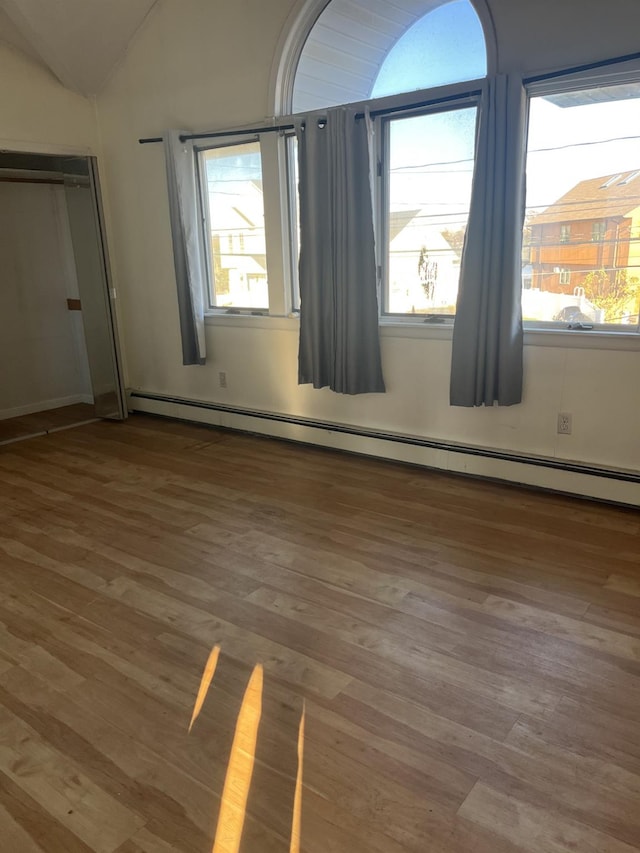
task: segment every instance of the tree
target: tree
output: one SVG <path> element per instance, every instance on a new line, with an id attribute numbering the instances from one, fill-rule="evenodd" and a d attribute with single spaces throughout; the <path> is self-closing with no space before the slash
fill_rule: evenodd
<path id="1" fill-rule="evenodd" d="M 640 280 L 636 277 L 629 277 L 628 271 L 624 269 L 615 271 L 602 269 L 587 273 L 582 284 L 586 298 L 595 306 L 604 311 L 604 322 L 618 322 L 623 316 L 638 314 L 640 295 Z"/>
<path id="2" fill-rule="evenodd" d="M 422 246 L 420 252 L 418 264 L 418 275 L 427 299 L 432 299 L 434 293 L 438 272 L 438 264 L 434 261 L 430 261 L 426 247 Z"/>
<path id="3" fill-rule="evenodd" d="M 212 235 L 211 240 L 211 255 L 213 262 L 213 277 L 216 294 L 228 294 L 230 289 L 229 276 L 229 269 L 222 266 L 221 259 L 221 252 L 220 237 L 217 235 Z"/>

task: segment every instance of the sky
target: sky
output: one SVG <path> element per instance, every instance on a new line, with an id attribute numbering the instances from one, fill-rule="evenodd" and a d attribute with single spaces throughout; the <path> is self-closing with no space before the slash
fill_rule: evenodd
<path id="1" fill-rule="evenodd" d="M 532 98 L 530 113 L 529 153 L 527 165 L 528 207 L 540 209 L 552 203 L 581 181 L 590 178 L 640 169 L 640 84 L 636 84 L 637 98 L 565 108 L 559 107 L 541 97 Z"/>
<path id="2" fill-rule="evenodd" d="M 424 16 L 405 32 L 387 56 L 381 67 L 370 96 L 374 98 L 406 91 L 422 89 L 484 77 L 487 72 L 487 65 L 483 31 L 478 16 L 468 0 L 454 0 Z"/>
<path id="3" fill-rule="evenodd" d="M 527 207 L 539 210 L 551 204 L 582 180 L 597 176 L 640 169 L 640 102 L 636 99 L 629 100 L 627 87 L 624 100 L 562 108 L 541 97 L 531 98 L 527 167 Z M 468 203 L 473 165 L 473 136 L 474 110 L 393 122 L 391 151 L 392 209 L 428 206 L 430 214 L 463 212 Z M 481 23 L 468 0 L 454 0 L 422 18 L 398 41 L 383 63 L 372 93 L 374 97 L 481 77 L 486 74 L 486 54 Z"/>

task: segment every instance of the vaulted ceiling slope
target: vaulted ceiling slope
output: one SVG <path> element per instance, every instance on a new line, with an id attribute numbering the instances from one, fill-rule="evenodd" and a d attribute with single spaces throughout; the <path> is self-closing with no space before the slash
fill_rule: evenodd
<path id="1" fill-rule="evenodd" d="M 0 0 L 0 40 L 13 45 L 50 70 L 65 87 L 85 95 L 97 94 L 103 86 L 115 65 L 124 54 L 131 39 L 158 0 Z"/>

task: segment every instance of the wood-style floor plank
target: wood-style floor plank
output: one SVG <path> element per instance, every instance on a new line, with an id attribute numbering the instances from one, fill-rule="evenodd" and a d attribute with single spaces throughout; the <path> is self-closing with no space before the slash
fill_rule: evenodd
<path id="1" fill-rule="evenodd" d="M 201 853 L 239 848 L 240 853 L 291 853 L 297 780 L 301 778 L 301 853 L 629 853 L 640 850 L 640 514 L 630 510 L 207 428 L 135 415 L 126 424 L 96 423 L 0 447 L 0 846 L 14 853 Z M 212 647 L 219 647 L 210 686 L 200 684 Z M 259 695 L 246 689 L 258 663 L 265 681 Z M 259 720 L 253 741 L 242 728 L 249 719 Z M 204 698 L 192 726 L 193 707 L 200 689 Z M 245 776 L 228 778 L 240 766 Z"/>
<path id="2" fill-rule="evenodd" d="M 78 403 L 21 416 L 0 420 L 0 445 L 55 431 L 69 428 L 84 423 L 95 420 L 95 408 L 93 404 Z"/>

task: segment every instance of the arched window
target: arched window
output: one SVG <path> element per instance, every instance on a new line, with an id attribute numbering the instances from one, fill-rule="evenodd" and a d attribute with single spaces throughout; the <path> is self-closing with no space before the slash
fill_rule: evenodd
<path id="1" fill-rule="evenodd" d="M 487 72 L 487 49 L 484 31 L 477 11 L 469 0 L 400 0 L 388 5 L 372 0 L 332 0 L 323 9 L 308 33 L 296 65 L 290 99 L 291 109 L 296 113 L 423 89 L 484 77 Z"/>
<path id="2" fill-rule="evenodd" d="M 328 3 L 309 1 L 306 39 L 298 32 L 301 48 L 282 101 L 294 113 L 305 113 L 349 103 L 362 103 L 374 114 L 378 179 L 375 186 L 382 313 L 397 318 L 425 319 L 426 314 L 436 322 L 455 314 L 462 246 L 468 221 L 475 153 L 475 139 L 480 80 L 486 77 L 493 51 L 475 5 L 469 0 L 396 0 L 389 4 L 374 0 L 332 0 Z"/>

